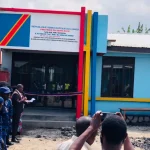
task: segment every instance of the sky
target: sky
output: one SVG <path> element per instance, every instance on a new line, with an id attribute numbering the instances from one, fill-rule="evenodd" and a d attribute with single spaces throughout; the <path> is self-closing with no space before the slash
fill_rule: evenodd
<path id="1" fill-rule="evenodd" d="M 122 26 L 123 27 L 127 30 L 128 25 L 131 25 L 131 29 L 135 29 L 138 25 L 139 21 L 140 22 L 149 28 L 150 28 L 150 0 L 0 0 L 0 7 L 6 7 L 23 8 L 42 9 L 61 10 L 76 11 L 80 11 L 81 6 L 85 6 L 87 10 L 97 11 L 101 15 L 108 15 L 109 19 L 108 30 L 109 33 L 116 33 L 117 31 L 121 31 Z"/>

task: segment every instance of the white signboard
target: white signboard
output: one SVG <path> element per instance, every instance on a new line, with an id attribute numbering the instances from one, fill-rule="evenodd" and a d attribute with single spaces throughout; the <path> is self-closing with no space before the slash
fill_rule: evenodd
<path id="1" fill-rule="evenodd" d="M 2 35 L 2 37 L 0 35 L 1 41 L 4 41 L 2 44 L 4 43 L 4 45 L 0 45 L 0 49 L 1 48 L 22 49 L 27 50 L 50 51 L 67 52 L 79 52 L 80 26 L 80 16 L 78 15 L 73 15 L 55 14 L 29 13 L 29 17 L 25 20 L 23 25 L 19 28 L 18 33 L 14 34 L 14 35 L 11 40 L 7 43 L 7 41 L 5 42 L 3 37 L 7 36 L 6 35 Z M 15 19 L 17 15 L 19 20 L 21 15 L 27 15 L 27 13 L 20 13 L 0 12 L 0 18 L 5 17 L 5 13 L 7 16 L 6 20 L 13 20 L 13 16 Z M 9 33 L 12 28 L 14 28 L 16 22 L 14 20 L 14 23 L 8 32 Z M 10 14 L 10 19 L 8 18 L 8 14 Z M 29 34 L 26 33 L 29 32 Z M 25 40 L 30 40 L 28 41 Z"/>
<path id="2" fill-rule="evenodd" d="M 79 16 L 65 15 L 55 15 L 53 14 L 49 15 L 47 14 L 43 15 L 37 14 L 33 14 L 32 17 L 31 21 L 30 38 L 30 45 L 32 48 L 33 49 L 35 47 L 40 48 L 45 50 L 56 51 L 79 52 L 79 38 L 80 18 Z"/>

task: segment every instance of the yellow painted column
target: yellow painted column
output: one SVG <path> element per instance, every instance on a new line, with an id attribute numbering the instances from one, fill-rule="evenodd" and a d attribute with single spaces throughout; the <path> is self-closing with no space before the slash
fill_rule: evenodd
<path id="1" fill-rule="evenodd" d="M 85 65 L 86 61 L 85 54 L 84 52 L 84 63 L 83 74 L 83 90 L 82 90 L 84 94 L 85 92 Z M 83 93 L 82 100 L 82 113 L 84 109 L 84 95 Z M 85 51 L 85 45 L 84 47 L 84 51 Z"/>
<path id="2" fill-rule="evenodd" d="M 92 12 L 90 9 L 87 14 L 87 32 L 86 30 L 87 34 L 86 40 L 85 53 L 86 53 L 85 56 L 85 66 L 84 81 L 84 116 L 87 116 L 88 114 L 88 103 L 89 93 L 89 89 L 90 73 L 90 59 L 91 43 L 91 33 L 92 17 Z"/>

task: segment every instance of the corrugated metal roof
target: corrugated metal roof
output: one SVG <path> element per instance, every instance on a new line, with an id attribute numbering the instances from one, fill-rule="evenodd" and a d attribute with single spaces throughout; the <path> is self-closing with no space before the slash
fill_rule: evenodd
<path id="1" fill-rule="evenodd" d="M 108 41 L 111 40 L 116 40 L 115 42 L 111 42 L 110 41 L 109 46 L 115 46 L 130 47 L 146 48 L 150 48 L 150 34 L 108 34 Z"/>

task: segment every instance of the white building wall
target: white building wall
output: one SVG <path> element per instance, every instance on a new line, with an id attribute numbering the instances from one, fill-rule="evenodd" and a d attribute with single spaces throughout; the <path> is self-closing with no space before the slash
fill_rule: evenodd
<path id="1" fill-rule="evenodd" d="M 7 50 L 3 50 L 2 53 L 2 67 L 1 65 L 2 69 L 7 69 L 8 70 L 10 75 L 10 79 L 9 83 L 11 83 L 11 77 L 12 63 L 12 51 Z"/>

